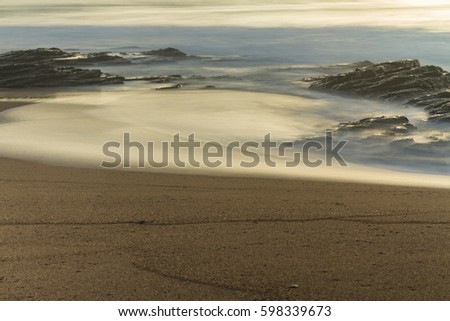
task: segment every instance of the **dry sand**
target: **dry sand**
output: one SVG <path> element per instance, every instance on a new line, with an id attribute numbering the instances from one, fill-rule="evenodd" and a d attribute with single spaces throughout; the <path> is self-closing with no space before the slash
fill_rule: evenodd
<path id="1" fill-rule="evenodd" d="M 450 300 L 450 190 L 292 180 L 171 175 L 63 168 L 0 158 L 0 300 L 233 300 L 237 299 L 310 300 Z M 296 283 L 299 288 L 287 288 Z"/>

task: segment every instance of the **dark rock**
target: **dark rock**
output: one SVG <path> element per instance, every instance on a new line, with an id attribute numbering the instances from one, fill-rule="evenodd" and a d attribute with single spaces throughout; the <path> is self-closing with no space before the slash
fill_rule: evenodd
<path id="1" fill-rule="evenodd" d="M 41 63 L 50 62 L 54 59 L 72 57 L 72 54 L 63 51 L 57 48 L 40 48 L 36 49 L 26 50 L 13 51 L 5 53 L 0 55 L 0 64 L 30 63 Z"/>
<path id="2" fill-rule="evenodd" d="M 167 48 L 149 51 L 142 53 L 145 55 L 156 56 L 163 57 L 178 58 L 182 58 L 187 57 L 187 54 L 175 48 L 172 48 L 171 47 Z"/>
<path id="3" fill-rule="evenodd" d="M 421 67 L 418 60 L 402 60 L 399 61 L 383 63 L 363 68 L 358 68 L 351 72 L 333 76 L 326 76 L 315 80 L 310 87 L 314 89 L 321 89 L 333 91 L 340 91 L 367 97 L 396 100 L 400 101 L 409 98 L 413 98 L 428 92 L 448 88 L 450 83 L 447 73 L 439 67 L 435 66 L 425 66 Z"/>
<path id="4" fill-rule="evenodd" d="M 176 84 L 172 86 L 171 86 L 156 88 L 156 90 L 169 90 L 180 89 L 184 86 L 181 84 Z"/>
<path id="5" fill-rule="evenodd" d="M 187 77 L 190 79 L 199 80 L 204 80 L 208 78 L 202 75 L 191 75 Z"/>
<path id="6" fill-rule="evenodd" d="M 402 148 L 402 149 L 409 146 L 413 144 L 415 144 L 415 142 L 413 138 L 405 138 L 407 139 L 403 139 L 395 140 L 389 143 L 390 146 L 395 149 L 399 149 Z"/>
<path id="7" fill-rule="evenodd" d="M 72 67 L 62 66 L 54 66 L 50 64 L 15 64 L 0 66 L 0 87 L 7 88 L 45 87 L 72 86 L 99 84 L 115 84 L 122 83 L 124 78 L 103 73 L 99 70 L 92 70 L 80 69 Z"/>
<path id="8" fill-rule="evenodd" d="M 126 78 L 125 81 L 148 81 L 152 83 L 167 83 L 172 82 L 179 81 L 183 80 L 183 76 L 179 75 L 171 75 L 165 76 L 159 75 L 161 76 L 152 76 L 134 77 Z"/>
<path id="9" fill-rule="evenodd" d="M 360 68 L 373 66 L 374 64 L 373 62 L 366 60 L 363 61 L 357 62 L 351 65 L 354 67 Z"/>
<path id="10" fill-rule="evenodd" d="M 179 81 L 183 79 L 182 76 L 178 75 L 170 75 L 168 76 L 160 76 L 154 77 L 151 79 L 149 79 L 150 82 L 155 83 L 167 83 L 177 81 Z"/>
<path id="11" fill-rule="evenodd" d="M 176 81 L 179 81 L 183 79 L 182 76 L 176 75 L 172 75 L 174 76 L 168 75 L 170 76 L 159 76 L 149 77 L 146 79 L 152 83 L 168 83 Z"/>
<path id="12" fill-rule="evenodd" d="M 37 64 L 50 63 L 64 65 L 79 65 L 83 64 L 87 65 L 98 64 L 118 64 L 116 63 L 124 64 L 131 63 L 130 61 L 122 57 L 116 55 L 112 55 L 106 52 L 82 54 L 71 53 L 65 52 L 57 48 L 39 48 L 37 49 L 14 51 L 6 53 L 0 55 L 0 64 L 32 63 Z"/>
<path id="13" fill-rule="evenodd" d="M 391 135 L 405 134 L 417 128 L 410 123 L 407 117 L 403 116 L 391 116 L 389 117 L 383 116 L 379 117 L 365 118 L 357 121 L 353 121 L 339 124 L 338 131 L 351 131 L 374 130 L 383 130 L 384 134 Z"/>
<path id="14" fill-rule="evenodd" d="M 410 100 L 406 103 L 419 106 L 423 106 L 429 114 L 429 120 L 434 120 L 446 122 L 450 122 L 450 91 L 445 91 L 437 93 L 421 96 Z"/>
<path id="15" fill-rule="evenodd" d="M 401 61 L 388 62 L 377 64 L 362 68 L 356 68 L 354 71 L 337 75 L 318 77 L 306 79 L 313 84 L 309 85 L 311 89 L 339 92 L 352 95 L 406 103 L 425 107 L 430 115 L 430 120 L 446 120 L 450 119 L 449 108 L 450 98 L 447 90 L 450 86 L 450 77 L 448 73 L 441 68 L 436 66 L 421 66 L 418 60 L 399 60 Z"/>
<path id="16" fill-rule="evenodd" d="M 436 108 L 429 112 L 430 115 L 428 119 L 430 120 L 434 120 L 442 122 L 450 122 L 450 102 L 447 102 L 446 104 L 438 108 Z"/>
<path id="17" fill-rule="evenodd" d="M 9 88 L 44 87 L 73 86 L 99 84 L 118 84 L 124 81 L 123 77 L 116 76 L 103 73 L 99 70 L 94 70 L 80 69 L 69 66 L 68 62 L 73 63 L 75 55 L 70 53 L 65 52 L 57 48 L 37 48 L 39 49 L 15 51 L 10 52 L 0 55 L 0 87 Z M 104 54 L 92 54 L 89 59 L 97 61 L 104 60 Z M 117 58 L 109 56 L 113 59 Z"/>

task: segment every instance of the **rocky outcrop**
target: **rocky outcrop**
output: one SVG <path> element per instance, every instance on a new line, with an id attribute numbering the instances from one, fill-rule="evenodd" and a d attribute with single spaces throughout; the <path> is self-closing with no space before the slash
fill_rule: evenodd
<path id="1" fill-rule="evenodd" d="M 142 54 L 153 56 L 163 57 L 176 58 L 183 58 L 187 57 L 187 54 L 175 48 L 168 47 L 170 48 L 167 48 L 155 50 L 145 52 Z"/>
<path id="2" fill-rule="evenodd" d="M 70 65 L 74 63 L 75 54 L 68 53 L 56 48 L 40 48 L 31 50 L 14 51 L 0 55 L 0 87 L 8 88 L 47 87 L 89 85 L 96 84 L 118 84 L 124 81 L 123 77 L 116 76 L 103 73 L 99 70 L 89 70 L 76 68 Z M 98 56 L 94 55 L 89 59 L 100 60 L 104 59 L 103 55 Z"/>
<path id="3" fill-rule="evenodd" d="M 36 49 L 26 50 L 13 51 L 5 53 L 0 55 L 0 64 L 21 64 L 26 63 L 30 64 L 37 63 L 49 63 L 56 59 L 69 58 L 74 56 L 72 54 L 65 52 L 60 49 L 56 48 L 40 48 Z"/>
<path id="4" fill-rule="evenodd" d="M 79 53 L 69 53 L 57 48 L 39 48 L 37 49 L 13 51 L 6 53 L 0 55 L 0 64 L 15 64 L 19 63 L 21 64 L 25 63 L 42 64 L 49 63 L 63 65 L 86 65 L 109 64 L 124 64 L 131 63 L 130 61 L 122 57 L 105 52 L 81 54 Z"/>
<path id="5" fill-rule="evenodd" d="M 361 68 L 357 68 L 353 71 L 342 74 L 305 79 L 311 83 L 310 89 L 322 90 L 332 92 L 336 92 L 358 96 L 392 101 L 396 101 L 419 106 L 423 106 L 428 112 L 430 116 L 429 120 L 439 120 L 444 121 L 450 119 L 448 90 L 450 86 L 450 77 L 448 73 L 441 68 L 436 66 L 421 66 L 418 60 L 399 60 L 401 61 L 387 62 Z"/>
<path id="6" fill-rule="evenodd" d="M 57 48 L 37 48 L 39 49 L 21 50 L 0 54 L 0 86 L 11 88 L 68 86 L 95 84 L 102 84 L 121 83 L 126 80 L 146 80 L 156 83 L 161 83 L 178 82 L 183 80 L 182 76 L 178 75 L 143 77 L 126 79 L 122 77 L 107 74 L 103 73 L 99 70 L 90 70 L 75 68 L 79 66 L 95 66 L 125 64 L 131 64 L 133 59 L 129 60 L 119 55 L 115 55 L 107 52 L 90 53 L 66 52 Z M 162 49 L 149 51 L 144 53 L 150 62 L 167 62 L 176 61 L 177 59 L 190 57 L 185 53 L 175 48 L 166 48 Z"/>
<path id="7" fill-rule="evenodd" d="M 50 64 L 11 64 L 13 65 L 0 66 L 0 87 L 7 88 L 47 87 L 72 86 L 100 84 L 121 84 L 125 78 L 103 73 L 99 70 L 90 70 L 64 66 L 54 66 Z"/>
<path id="8" fill-rule="evenodd" d="M 366 118 L 356 121 L 347 122 L 339 124 L 338 131 L 344 132 L 347 131 L 354 131 L 373 130 L 382 131 L 383 134 L 390 135 L 406 134 L 417 128 L 410 123 L 407 117 L 403 116 L 382 116 L 380 117 L 376 117 Z"/>

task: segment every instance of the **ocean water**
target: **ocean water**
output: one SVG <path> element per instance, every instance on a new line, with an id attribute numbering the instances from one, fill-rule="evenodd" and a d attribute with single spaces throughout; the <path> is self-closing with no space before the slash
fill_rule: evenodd
<path id="1" fill-rule="evenodd" d="M 429 181 L 450 182 L 450 129 L 448 124 L 435 124 L 426 122 L 426 113 L 421 109 L 390 103 L 331 95 L 309 90 L 299 79 L 323 74 L 344 72 L 353 69 L 352 63 L 367 60 L 374 62 L 412 58 L 417 58 L 424 64 L 434 64 L 450 71 L 450 32 L 412 28 L 338 26 L 325 28 L 310 27 L 306 28 L 266 28 L 215 26 L 180 27 L 176 26 L 59 26 L 0 26 L 0 39 L 3 51 L 40 47 L 57 47 L 70 51 L 90 52 L 95 51 L 108 51 L 130 57 L 139 57 L 139 52 L 166 47 L 175 47 L 198 58 L 179 61 L 158 62 L 134 59 L 132 65 L 102 66 L 102 71 L 132 77 L 178 74 L 184 77 L 186 95 L 180 99 L 177 94 L 154 91 L 156 85 L 145 82 L 128 82 L 123 86 L 79 88 L 63 95 L 48 91 L 49 99 L 38 99 L 36 104 L 0 113 L 0 155 L 77 166 L 98 166 L 102 144 L 106 141 L 119 138 L 124 131 L 133 133 L 141 140 L 163 141 L 178 132 L 196 132 L 202 140 L 217 140 L 224 144 L 229 140 L 258 140 L 268 131 L 279 141 L 303 141 L 322 137 L 326 129 L 335 129 L 339 123 L 373 116 L 404 115 L 419 129 L 413 133 L 398 137 L 383 137 L 376 133 L 368 135 L 357 134 L 345 137 L 349 142 L 344 151 L 345 158 L 357 172 L 341 172 L 340 168 L 333 172 L 307 172 L 312 177 L 335 177 L 339 179 L 355 175 L 368 180 L 380 182 L 380 176 L 413 184 L 425 179 L 419 175 L 428 175 Z M 214 86 L 221 90 L 195 91 L 204 86 Z M 279 175 L 295 176 L 295 173 L 278 170 Z M 394 173 L 403 173 L 397 178 L 392 178 Z"/>

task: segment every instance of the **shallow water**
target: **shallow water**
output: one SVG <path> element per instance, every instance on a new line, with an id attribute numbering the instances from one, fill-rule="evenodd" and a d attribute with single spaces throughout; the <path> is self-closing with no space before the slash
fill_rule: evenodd
<path id="1" fill-rule="evenodd" d="M 12 49 L 55 46 L 82 52 L 107 50 L 118 54 L 128 52 L 127 56 L 146 50 L 170 46 L 178 48 L 198 58 L 158 63 L 134 59 L 132 65 L 102 66 L 103 71 L 130 77 L 156 75 L 181 74 L 184 78 L 184 93 L 155 92 L 154 87 L 165 86 L 140 82 L 129 82 L 122 86 L 115 86 L 71 89 L 69 97 L 49 91 L 49 96 L 58 96 L 38 104 L 0 113 L 0 154 L 4 156 L 29 158 L 40 157 L 46 161 L 86 163 L 91 166 L 105 140 L 116 139 L 126 129 L 141 133 L 140 139 L 147 139 L 147 133 L 171 135 L 177 132 L 195 132 L 203 139 L 214 139 L 224 143 L 231 140 L 260 140 L 268 131 L 278 140 L 302 141 L 309 138 L 323 136 L 326 129 L 334 129 L 339 123 L 372 116 L 405 115 L 419 130 L 408 135 L 388 138 L 361 134 L 343 137 L 350 140 L 344 151 L 347 162 L 370 167 L 370 172 L 376 168 L 409 173 L 439 174 L 447 180 L 450 173 L 450 157 L 449 126 L 426 122 L 426 114 L 422 109 L 382 102 L 341 97 L 308 90 L 299 79 L 326 73 L 335 74 L 353 69 L 350 63 L 366 60 L 375 62 L 407 58 L 419 58 L 423 64 L 436 64 L 450 71 L 450 33 L 416 29 L 403 29 L 388 27 L 285 28 L 199 27 L 132 27 L 68 26 L 27 28 L 14 26 L 2 26 L 0 30 L 0 39 L 5 45 L 4 50 Z M 207 91 L 191 91 L 210 84 L 224 90 L 238 90 L 242 92 Z M 404 146 L 403 141 L 414 139 L 416 145 Z M 89 155 L 95 158 L 85 159 Z"/>
<path id="2" fill-rule="evenodd" d="M 0 113 L 0 156 L 24 159 L 65 166 L 99 168 L 101 161 L 111 161 L 101 150 L 107 141 L 116 141 L 122 144 L 116 151 L 123 156 L 123 134 L 129 132 L 132 141 L 144 143 L 155 142 L 155 159 L 161 159 L 161 141 L 173 141 L 173 135 L 179 133 L 182 141 L 186 141 L 188 134 L 195 133 L 196 140 L 204 144 L 209 141 L 215 141 L 225 146 L 231 141 L 252 141 L 261 142 L 265 134 L 271 133 L 274 141 L 291 141 L 313 136 L 331 126 L 333 122 L 326 112 L 330 107 L 329 101 L 285 95 L 223 90 L 190 90 L 171 92 L 149 90 L 147 84 L 137 84 L 133 89 L 123 90 L 105 89 L 95 92 L 73 92 L 39 100 L 34 104 L 13 109 Z M 367 163 L 350 163 L 348 167 L 324 167 L 310 168 L 302 164 L 293 168 L 286 168 L 284 160 L 291 159 L 289 154 L 284 157 L 271 157 L 277 163 L 275 168 L 269 167 L 261 161 L 260 165 L 252 168 L 244 168 L 238 164 L 247 159 L 239 153 L 232 154 L 233 164 L 230 168 L 224 165 L 214 169 L 203 166 L 178 168 L 170 157 L 168 167 L 160 169 L 149 167 L 139 168 L 137 149 L 131 152 L 131 170 L 228 175 L 249 175 L 292 178 L 308 178 L 408 185 L 450 187 L 450 182 L 446 176 L 405 173 L 372 167 Z M 197 149 L 194 154 L 197 160 L 202 160 L 202 149 Z M 180 155 L 186 163 L 188 158 L 185 149 Z M 259 156 L 263 158 L 262 150 L 258 150 Z"/>

